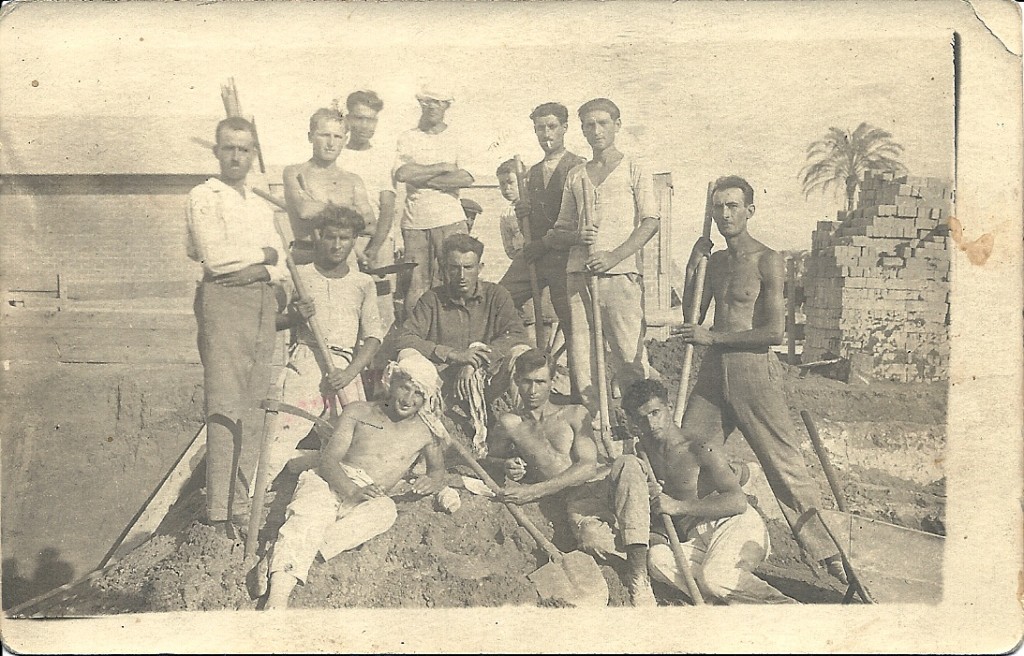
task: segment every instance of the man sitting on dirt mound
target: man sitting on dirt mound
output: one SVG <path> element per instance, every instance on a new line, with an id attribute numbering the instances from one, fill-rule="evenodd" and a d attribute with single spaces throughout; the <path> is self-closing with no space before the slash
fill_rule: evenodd
<path id="1" fill-rule="evenodd" d="M 410 470 L 420 455 L 426 459 L 427 475 L 412 482 L 411 492 L 421 495 L 435 494 L 443 488 L 446 471 L 441 443 L 449 438 L 438 417 L 440 380 L 434 366 L 413 349 L 399 353 L 398 361 L 390 364 L 384 375 L 384 393 L 378 402 L 355 402 L 345 407 L 333 436 L 323 448 L 318 468 L 302 472 L 269 561 L 270 584 L 266 610 L 285 608 L 296 583 L 304 581 L 318 551 L 327 560 L 346 550 L 352 549 L 389 529 L 397 518 L 396 505 L 387 494 Z"/>
<path id="2" fill-rule="evenodd" d="M 443 241 L 442 268 L 445 284 L 423 294 L 399 330 L 390 351 L 412 347 L 435 363 L 444 381 L 444 395 L 470 419 L 474 452 L 479 457 L 486 455 L 487 405 L 508 390 L 511 366 L 516 356 L 529 348 L 526 330 L 508 291 L 496 284 L 479 280 L 484 244 L 468 234 L 453 234 Z"/>
<path id="3" fill-rule="evenodd" d="M 647 552 L 650 523 L 649 489 L 642 463 L 633 455 L 620 456 L 606 471 L 599 472 L 590 412 L 582 405 L 555 406 L 550 400 L 553 366 L 551 358 L 534 348 L 518 357 L 513 369 L 513 377 L 522 403 L 517 411 L 500 416 L 492 440 L 493 457 L 503 466 L 507 482 L 501 494 L 504 501 L 521 505 L 563 492 L 568 513 L 579 548 L 601 559 L 625 555 L 628 571 L 627 585 L 632 606 L 656 606 L 647 572 Z"/>
<path id="4" fill-rule="evenodd" d="M 622 397 L 622 407 L 640 430 L 640 442 L 659 481 L 663 482 L 664 490 L 653 499 L 652 511 L 671 515 L 682 543 L 682 552 L 690 564 L 696 582 L 702 594 L 727 603 L 793 603 L 795 602 L 750 572 L 769 556 L 769 532 L 757 511 L 750 507 L 736 475 L 717 446 L 705 443 L 696 436 L 687 435 L 675 425 L 667 391 L 659 381 L 643 380 L 633 384 Z M 652 575 L 689 595 L 685 580 L 679 571 L 666 536 L 656 532 L 649 550 L 649 562 Z"/>

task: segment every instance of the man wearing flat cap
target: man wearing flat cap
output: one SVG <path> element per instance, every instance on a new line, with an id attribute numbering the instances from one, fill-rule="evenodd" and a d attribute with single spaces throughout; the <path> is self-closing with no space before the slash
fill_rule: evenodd
<path id="1" fill-rule="evenodd" d="M 397 142 L 397 156 L 393 171 L 395 182 L 406 184 L 406 199 L 401 223 L 405 249 L 405 261 L 419 264 L 412 270 L 404 305 L 406 312 L 411 310 L 424 292 L 442 282 L 440 271 L 441 245 L 450 234 L 468 233 L 466 218 L 459 197 L 460 190 L 473 184 L 473 176 L 462 167 L 463 154 L 461 144 L 444 120 L 446 112 L 453 102 L 453 95 L 446 89 L 426 84 L 416 96 L 421 108 L 421 116 L 417 127 L 402 134 Z"/>
<path id="2" fill-rule="evenodd" d="M 462 207 L 466 218 L 467 229 L 471 234 L 476 219 L 483 211 L 482 206 L 477 202 L 467 198 L 462 198 L 460 201 Z"/>

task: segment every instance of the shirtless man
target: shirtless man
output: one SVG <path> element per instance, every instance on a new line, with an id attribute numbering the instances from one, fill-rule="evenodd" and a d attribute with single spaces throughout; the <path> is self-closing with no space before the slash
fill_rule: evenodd
<path id="1" fill-rule="evenodd" d="M 581 405 L 554 406 L 550 401 L 553 367 L 550 357 L 535 348 L 520 355 L 513 368 L 513 377 L 521 398 L 520 410 L 499 417 L 489 460 L 504 469 L 507 482 L 500 495 L 505 502 L 521 505 L 564 492 L 568 514 L 579 548 L 602 559 L 625 554 L 627 566 L 627 585 L 632 606 L 651 606 L 656 604 L 647 574 L 647 550 L 650 520 L 649 495 L 645 472 L 636 456 L 622 456 L 609 469 L 599 472 L 590 413 Z"/>
<path id="2" fill-rule="evenodd" d="M 783 391 L 778 361 L 769 347 L 783 343 L 786 307 L 783 296 L 785 273 L 783 256 L 750 236 L 746 224 L 754 216 L 753 189 L 744 178 L 729 176 L 718 179 L 713 188 L 713 215 L 717 228 L 726 241 L 727 249 L 711 254 L 712 242 L 701 237 L 695 245 L 687 267 L 687 280 L 691 280 L 700 258 L 710 256 L 698 323 L 684 323 L 678 331 L 686 342 L 709 347 L 703 359 L 697 381 L 688 402 L 682 424 L 685 439 L 721 446 L 736 427 L 740 430 L 754 452 L 790 526 L 805 551 L 812 559 L 823 563 L 830 574 L 845 582 L 845 575 L 837 550 L 817 517 L 799 525 L 800 516 L 808 509 L 821 507 L 819 486 L 806 467 Z M 713 327 L 709 330 L 701 325 L 712 300 L 716 307 Z M 684 293 L 684 307 L 689 307 L 694 291 L 690 283 Z"/>
<path id="3" fill-rule="evenodd" d="M 288 213 L 295 240 L 294 245 L 296 264 L 306 264 L 312 261 L 312 219 L 320 214 L 328 203 L 353 209 L 363 218 L 365 226 L 361 235 L 370 236 L 375 233 L 377 218 L 370 204 L 362 181 L 359 176 L 345 171 L 337 166 L 337 160 L 344 146 L 346 131 L 343 116 L 336 110 L 320 108 L 311 116 L 308 137 L 313 149 L 312 157 L 306 162 L 285 167 L 283 177 Z M 356 251 L 356 257 L 362 259 L 361 253 Z"/>
<path id="4" fill-rule="evenodd" d="M 326 561 L 343 551 L 352 549 L 389 529 L 397 517 L 396 505 L 387 494 L 409 471 L 421 454 L 425 459 L 428 473 L 412 482 L 411 492 L 422 495 L 435 494 L 444 487 L 445 471 L 442 442 L 447 435 L 431 408 L 440 390 L 440 380 L 433 365 L 414 350 L 405 350 L 386 372 L 382 398 L 376 402 L 355 402 L 345 407 L 334 434 L 322 450 L 319 466 L 300 475 L 269 563 L 270 586 L 266 609 L 284 609 L 296 584 L 304 580 L 318 551 Z"/>
<path id="5" fill-rule="evenodd" d="M 640 429 L 640 443 L 663 490 L 652 500 L 652 512 L 671 515 L 681 540 L 683 554 L 690 563 L 694 578 L 703 595 L 725 603 L 794 603 L 790 599 L 750 572 L 767 558 L 770 546 L 767 528 L 757 511 L 751 508 L 736 476 L 718 447 L 684 434 L 675 424 L 664 386 L 656 380 L 642 380 L 633 384 L 623 396 L 622 407 Z M 688 594 L 686 584 L 677 566 L 665 535 L 655 534 L 649 553 L 649 563 L 652 575 Z"/>

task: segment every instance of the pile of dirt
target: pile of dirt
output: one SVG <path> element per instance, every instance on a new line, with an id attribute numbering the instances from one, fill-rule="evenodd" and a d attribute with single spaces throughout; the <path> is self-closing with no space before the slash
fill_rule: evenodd
<path id="1" fill-rule="evenodd" d="M 449 607 L 540 604 L 527 574 L 546 562 L 544 555 L 501 505 L 461 490 L 462 508 L 450 515 L 437 510 L 432 499 L 398 498 L 399 517 L 392 529 L 355 550 L 338 555 L 328 563 L 314 562 L 306 585 L 295 588 L 290 605 L 300 608 L 374 607 Z M 801 427 L 798 410 L 809 409 L 817 418 L 819 432 L 841 480 L 844 494 L 852 512 L 920 530 L 943 534 L 945 501 L 942 456 L 945 443 L 945 388 L 940 385 L 888 385 L 856 387 L 814 376 L 801 377 L 796 368 L 786 368 L 785 383 L 796 427 Z M 224 538 L 193 519 L 201 513 L 203 499 L 197 494 L 173 510 L 178 520 L 165 522 L 160 534 L 128 555 L 111 569 L 44 610 L 46 615 L 257 608 L 253 563 L 243 563 L 242 541 Z M 836 582 L 803 561 L 800 550 L 770 499 L 762 499 L 772 544 L 772 554 L 756 573 L 789 595 L 805 603 L 839 603 L 843 592 Z M 555 499 L 523 508 L 561 550 L 573 549 L 563 511 Z M 283 475 L 277 482 L 260 540 L 260 554 L 276 535 L 295 484 L 295 476 Z M 682 346 L 678 340 L 650 344 L 651 360 L 671 390 L 677 385 Z M 602 567 L 614 606 L 628 603 L 619 565 Z M 807 439 L 803 440 L 805 460 L 820 484 L 826 507 L 835 507 L 822 472 Z M 744 440 L 737 434 L 727 442 L 727 453 L 736 461 L 754 462 L 755 458 Z M 654 591 L 662 604 L 686 603 L 678 592 L 657 584 Z M 459 486 L 459 476 L 453 471 L 448 483 Z"/>

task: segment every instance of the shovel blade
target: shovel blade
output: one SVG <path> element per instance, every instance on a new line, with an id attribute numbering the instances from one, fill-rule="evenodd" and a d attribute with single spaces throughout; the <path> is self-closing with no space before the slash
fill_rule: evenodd
<path id="1" fill-rule="evenodd" d="M 602 607 L 607 606 L 609 598 L 607 583 L 599 567 L 592 557 L 580 551 L 574 551 L 564 555 L 557 561 L 543 566 L 528 576 L 542 600 L 558 600 L 567 602 L 580 607 Z"/>

